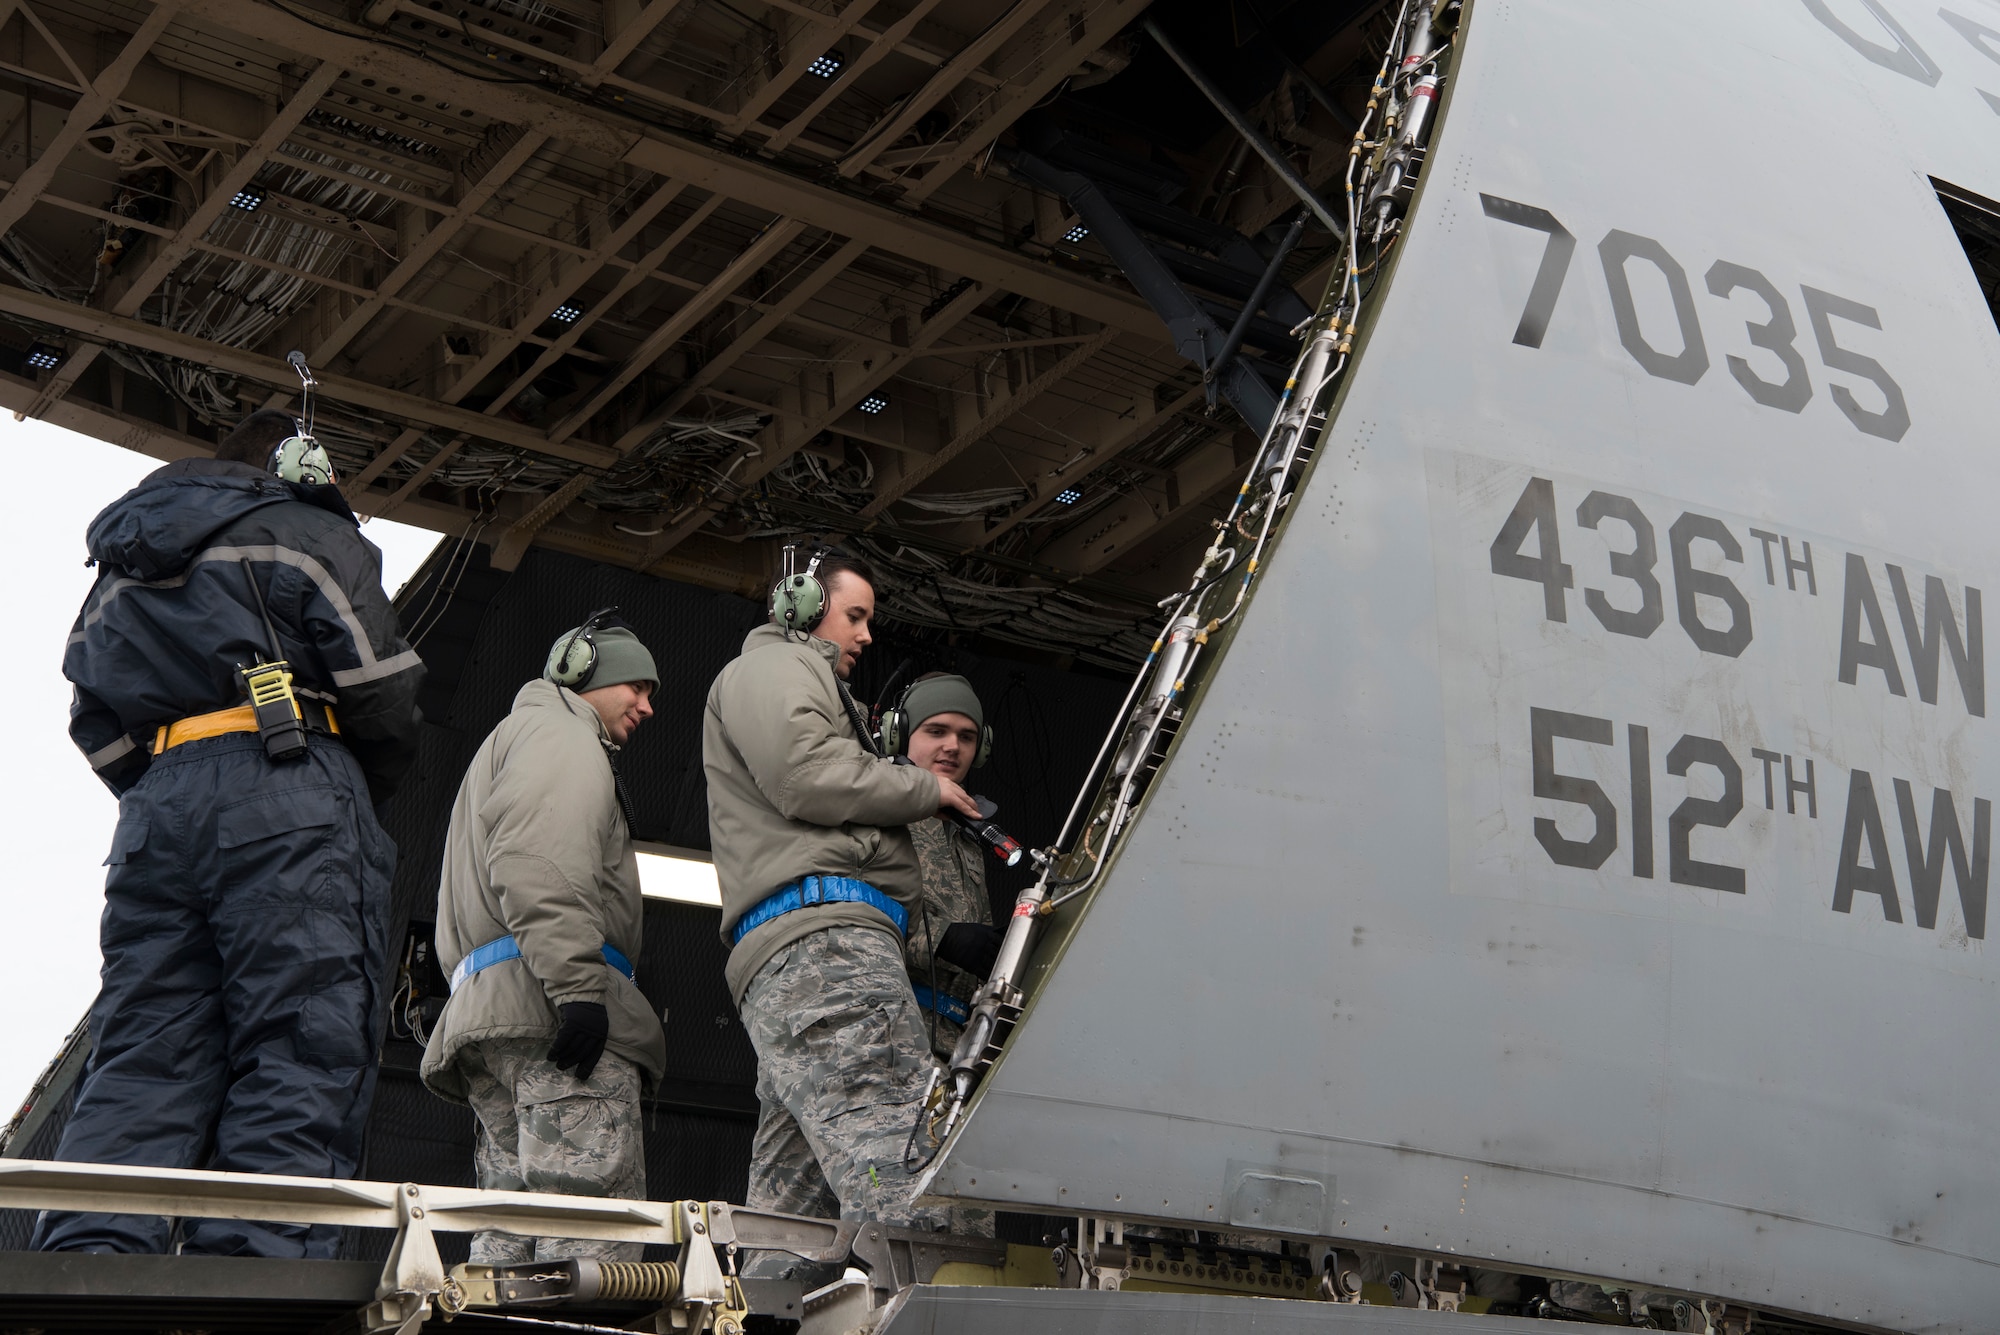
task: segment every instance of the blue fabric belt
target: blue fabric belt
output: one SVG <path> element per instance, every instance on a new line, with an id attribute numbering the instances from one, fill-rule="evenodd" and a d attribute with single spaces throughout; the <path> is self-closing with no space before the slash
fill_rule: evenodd
<path id="1" fill-rule="evenodd" d="M 913 988 L 918 1007 L 962 1026 L 966 1024 L 970 1014 L 967 1002 L 947 993 L 937 992 L 927 986 L 917 985 Z"/>
<path id="2" fill-rule="evenodd" d="M 878 909 L 890 918 L 900 933 L 907 935 L 909 913 L 900 903 L 866 882 L 846 877 L 810 875 L 779 889 L 744 913 L 733 929 L 732 944 L 739 943 L 754 929 L 788 913 L 822 903 L 862 903 Z"/>
<path id="3" fill-rule="evenodd" d="M 510 935 L 486 943 L 476 948 L 463 957 L 451 975 L 450 988 L 453 993 L 471 976 L 487 968 L 505 961 L 523 957 L 516 939 Z M 615 947 L 608 942 L 599 947 L 606 962 L 630 980 L 636 982 L 635 966 Z"/>

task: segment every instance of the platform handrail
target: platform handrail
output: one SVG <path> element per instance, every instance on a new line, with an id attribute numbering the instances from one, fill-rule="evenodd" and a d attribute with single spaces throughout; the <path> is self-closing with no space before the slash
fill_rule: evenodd
<path id="1" fill-rule="evenodd" d="M 0 1208 L 43 1209 L 255 1220 L 293 1224 L 396 1228 L 400 1183 L 28 1160 L 0 1161 Z M 677 1244 L 685 1241 L 680 1203 L 615 1200 L 426 1185 L 421 1188 L 435 1228 L 451 1231 L 499 1230 L 507 1233 Z"/>
<path id="2" fill-rule="evenodd" d="M 813 1261 L 842 1262 L 851 1256 L 858 1224 L 754 1210 L 724 1202 L 623 1200 L 431 1185 L 32 1160 L 0 1160 L 0 1208 L 140 1214 L 393 1229 L 397 1235 L 365 1323 L 371 1331 L 415 1331 L 447 1283 L 431 1233 L 492 1230 L 518 1235 L 664 1244 L 681 1247 L 682 1302 L 702 1325 L 729 1311 L 719 1249 L 732 1261 L 740 1248 L 782 1250 Z"/>

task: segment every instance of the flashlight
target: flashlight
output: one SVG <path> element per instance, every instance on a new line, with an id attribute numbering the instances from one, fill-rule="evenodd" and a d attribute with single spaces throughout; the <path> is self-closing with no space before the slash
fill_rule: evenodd
<path id="1" fill-rule="evenodd" d="M 997 804 L 981 796 L 973 795 L 973 800 L 981 812 L 977 819 L 955 812 L 950 816 L 953 822 L 977 840 L 987 845 L 995 857 L 1008 867 L 1015 866 L 1022 858 L 1024 851 L 1021 845 L 992 820 L 998 810 Z"/>
<path id="2" fill-rule="evenodd" d="M 986 845 L 997 859 L 1010 868 L 1021 860 L 1025 851 L 1021 845 L 994 821 L 999 806 L 985 797 L 973 794 L 972 799 L 981 814 L 975 819 L 955 810 L 943 813 L 948 820 L 976 840 Z M 908 756 L 899 754 L 890 758 L 894 765 L 915 765 Z"/>

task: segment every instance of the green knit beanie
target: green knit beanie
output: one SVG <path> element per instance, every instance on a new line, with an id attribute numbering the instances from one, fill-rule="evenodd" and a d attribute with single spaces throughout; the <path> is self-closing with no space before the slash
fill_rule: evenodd
<path id="1" fill-rule="evenodd" d="M 969 717 L 976 727 L 983 728 L 984 722 L 981 703 L 970 682 L 961 675 L 941 675 L 918 681 L 910 688 L 906 701 L 908 713 L 907 727 L 912 735 L 929 718 L 945 713 L 957 713 Z"/>
<path id="2" fill-rule="evenodd" d="M 595 629 L 591 634 L 596 650 L 596 664 L 587 681 L 570 689 L 585 691 L 631 682 L 647 682 L 654 690 L 658 689 L 659 673 L 653 656 L 632 630 L 622 625 Z M 551 670 L 543 675 L 553 681 L 553 661 L 574 632 L 565 632 L 550 649 Z"/>
<path id="3" fill-rule="evenodd" d="M 585 689 L 644 681 L 657 691 L 659 683 L 659 673 L 653 656 L 630 628 L 618 627 L 594 633 L 599 662 Z"/>

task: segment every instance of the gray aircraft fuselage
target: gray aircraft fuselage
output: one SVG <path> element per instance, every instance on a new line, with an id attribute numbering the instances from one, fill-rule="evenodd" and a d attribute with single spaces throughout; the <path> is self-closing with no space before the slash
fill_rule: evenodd
<path id="1" fill-rule="evenodd" d="M 1988 895 L 2000 770 L 2000 691 L 1989 697 L 1981 593 L 1999 587 L 2000 333 L 1932 183 L 2000 200 L 2000 2 L 1947 0 L 1477 0 L 1410 222 L 1332 421 L 1237 635 L 1206 681 L 1128 837 L 936 1170 L 934 1190 L 1020 1209 L 1169 1220 L 1449 1254 L 1475 1264 L 1602 1277 L 1889 1331 L 1991 1330 L 2000 1289 L 2000 1041 Z"/>

